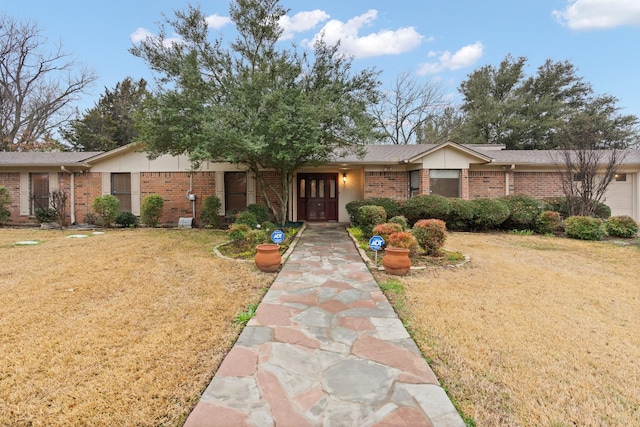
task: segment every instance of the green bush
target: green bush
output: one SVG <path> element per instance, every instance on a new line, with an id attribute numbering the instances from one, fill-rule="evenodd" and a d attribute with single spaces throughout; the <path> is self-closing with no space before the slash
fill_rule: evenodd
<path id="1" fill-rule="evenodd" d="M 269 234 L 275 230 L 276 230 L 276 226 L 273 222 L 269 221 L 266 221 L 260 224 L 260 228 Z"/>
<path id="2" fill-rule="evenodd" d="M 571 216 L 565 220 L 565 231 L 566 235 L 572 238 L 584 240 L 600 240 L 605 236 L 605 231 L 602 220 L 598 218 L 582 216 Z"/>
<path id="3" fill-rule="evenodd" d="M 561 217 L 559 213 L 555 211 L 542 211 L 538 216 L 536 220 L 534 229 L 537 233 L 544 234 L 550 234 L 555 232 L 561 228 L 562 222 Z"/>
<path id="4" fill-rule="evenodd" d="M 450 200 L 444 196 L 436 195 L 417 195 L 403 203 L 403 212 L 408 221 L 411 226 L 421 219 L 435 219 L 446 220 L 450 212 L 451 207 Z"/>
<path id="5" fill-rule="evenodd" d="M 502 225 L 502 228 L 509 229 L 525 230 L 526 229 L 533 229 L 539 214 L 544 211 L 546 207 L 546 203 L 540 199 L 525 195 L 510 195 L 501 198 L 502 201 L 505 202 L 510 211 L 510 215 Z"/>
<path id="6" fill-rule="evenodd" d="M 37 223 L 41 224 L 44 223 L 52 223 L 57 222 L 58 218 L 58 214 L 54 208 L 48 207 L 50 208 L 36 208 L 34 211 L 34 215 Z"/>
<path id="7" fill-rule="evenodd" d="M 254 213 L 246 210 L 238 214 L 235 221 L 236 224 L 242 224 L 246 225 L 251 228 L 256 228 L 259 223 L 258 219 Z"/>
<path id="8" fill-rule="evenodd" d="M 412 233 L 420 246 L 429 256 L 436 256 L 440 255 L 445 242 L 447 235 L 446 225 L 444 221 L 437 219 L 422 219 L 415 223 L 412 229 Z"/>
<path id="9" fill-rule="evenodd" d="M 135 227 L 138 222 L 137 216 L 132 213 L 128 211 L 122 211 L 116 216 L 115 220 L 115 224 L 121 227 Z"/>
<path id="10" fill-rule="evenodd" d="M 248 244 L 252 246 L 256 246 L 263 243 L 270 243 L 269 239 L 269 235 L 264 230 L 260 229 L 251 229 L 246 233 L 246 237 Z"/>
<path id="11" fill-rule="evenodd" d="M 451 230 L 462 231 L 470 230 L 469 229 L 475 215 L 475 205 L 468 200 L 453 198 L 449 200 L 450 204 L 450 211 L 446 221 L 447 228 Z"/>
<path id="12" fill-rule="evenodd" d="M 158 225 L 160 217 L 162 214 L 164 204 L 164 200 L 161 195 L 157 194 L 149 194 L 142 199 L 141 210 L 141 214 L 140 221 L 144 224 L 151 227 L 155 227 Z"/>
<path id="13" fill-rule="evenodd" d="M 569 209 L 570 203 L 576 204 L 579 203 L 579 199 L 563 196 L 555 197 L 544 198 L 543 201 L 548 204 L 547 210 L 552 210 L 560 213 L 562 218 L 567 218 L 570 214 Z M 608 219 L 611 215 L 611 208 L 604 203 L 598 202 L 595 207 L 594 216 L 601 219 Z"/>
<path id="14" fill-rule="evenodd" d="M 401 202 L 390 198 L 380 197 L 376 197 L 374 198 L 370 198 L 352 201 L 346 204 L 346 209 L 349 214 L 351 224 L 355 226 L 360 226 L 359 211 L 360 207 L 365 206 L 380 206 L 384 208 L 388 218 L 401 215 L 402 211 Z"/>
<path id="15" fill-rule="evenodd" d="M 383 207 L 375 205 L 367 205 L 359 207 L 358 216 L 359 225 L 362 230 L 364 235 L 369 239 L 372 235 L 373 229 L 376 225 L 381 224 L 386 222 L 387 216 L 385 209 Z"/>
<path id="16" fill-rule="evenodd" d="M 389 240 L 386 245 L 386 247 L 398 248 L 409 249 L 410 256 L 416 256 L 419 252 L 419 245 L 412 233 L 406 231 L 394 233 L 389 236 Z"/>
<path id="17" fill-rule="evenodd" d="M 403 231 L 401 224 L 387 222 L 387 223 L 378 224 L 373 228 L 372 235 L 378 235 L 383 238 L 384 241 L 387 242 L 391 234 Z"/>
<path id="18" fill-rule="evenodd" d="M 481 198 L 469 201 L 473 204 L 474 208 L 473 228 L 480 230 L 488 230 L 497 228 L 509 217 L 510 213 L 508 206 L 502 200 L 493 198 Z"/>
<path id="19" fill-rule="evenodd" d="M 268 209 L 265 205 L 259 204 L 249 204 L 246 209 L 248 211 L 254 214 L 257 220 L 258 225 L 263 223 L 270 220 L 270 217 Z"/>
<path id="20" fill-rule="evenodd" d="M 115 196 L 108 194 L 94 198 L 92 202 L 92 208 L 96 215 L 98 224 L 104 227 L 109 227 L 114 221 L 119 212 L 119 200 Z"/>
<path id="21" fill-rule="evenodd" d="M 211 195 L 204 198 L 203 205 L 201 209 L 200 218 L 201 224 L 204 226 L 209 226 L 215 228 L 219 228 L 221 223 L 220 218 L 220 211 L 222 204 L 220 199 L 217 196 Z"/>
<path id="22" fill-rule="evenodd" d="M 624 215 L 622 216 L 614 216 L 607 219 L 604 224 L 606 232 L 611 236 L 618 237 L 628 238 L 635 237 L 638 232 L 638 225 L 633 218 L 629 216 Z"/>
<path id="23" fill-rule="evenodd" d="M 405 231 L 408 230 L 409 226 L 406 217 L 405 217 L 401 215 L 397 215 L 399 216 L 395 216 L 388 220 L 388 222 L 398 224 L 402 227 L 401 231 Z"/>
<path id="24" fill-rule="evenodd" d="M 11 214 L 9 210 L 11 203 L 11 199 L 8 191 L 6 187 L 0 185 L 0 225 L 5 225 L 9 220 Z"/>
<path id="25" fill-rule="evenodd" d="M 243 241 L 247 240 L 247 233 L 252 229 L 245 224 L 234 223 L 228 228 L 229 238 L 233 241 Z"/>

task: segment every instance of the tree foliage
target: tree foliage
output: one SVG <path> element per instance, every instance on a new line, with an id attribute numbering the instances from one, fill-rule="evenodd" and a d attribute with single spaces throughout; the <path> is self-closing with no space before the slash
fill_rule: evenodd
<path id="1" fill-rule="evenodd" d="M 230 15 L 239 35 L 227 48 L 221 39 L 210 40 L 205 17 L 198 8 L 191 6 L 175 13 L 175 19 L 164 22 L 158 37 L 147 39 L 131 50 L 133 54 L 144 59 L 153 70 L 161 74 L 161 88 L 145 105 L 140 137 L 150 155 L 187 153 L 196 162 L 206 160 L 226 161 L 246 167 L 257 180 L 263 199 L 278 222 L 286 221 L 294 171 L 304 165 L 317 165 L 328 161 L 336 153 L 356 152 L 375 135 L 375 122 L 367 110 L 368 105 L 377 101 L 378 93 L 377 71 L 369 70 L 352 72 L 351 59 L 338 52 L 338 46 L 329 46 L 321 39 L 315 44 L 313 54 L 299 53 L 294 47 L 279 51 L 277 43 L 282 31 L 277 21 L 287 12 L 276 0 L 238 0 L 230 4 Z M 277 186 L 264 180 L 260 172 L 267 169 L 277 172 L 280 180 Z M 182 40 L 172 43 L 167 40 L 168 27 Z M 270 192 L 278 198 L 274 204 L 267 196 Z"/>
<path id="2" fill-rule="evenodd" d="M 148 94 L 146 81 L 142 79 L 136 82 L 130 76 L 117 83 L 113 90 L 105 88 L 105 92 L 94 106 L 86 111 L 83 116 L 72 120 L 62 132 L 62 136 L 72 147 L 74 151 L 107 151 L 133 142 L 138 134 L 134 123 L 136 116 L 140 113 L 145 99 Z"/>
<path id="3" fill-rule="evenodd" d="M 77 100 L 96 79 L 94 72 L 84 68 L 75 71 L 76 65 L 59 45 L 51 52 L 46 52 L 44 48 L 46 40 L 37 26 L 29 22 L 20 23 L 5 15 L 0 16 L 0 151 L 27 151 L 49 149 L 55 142 L 51 136 L 53 132 L 69 119 L 72 114 L 71 103 Z"/>

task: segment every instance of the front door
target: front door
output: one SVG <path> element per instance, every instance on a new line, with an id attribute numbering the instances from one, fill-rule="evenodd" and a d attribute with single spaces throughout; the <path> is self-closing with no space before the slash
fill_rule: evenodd
<path id="1" fill-rule="evenodd" d="M 317 221 L 337 221 L 338 217 L 337 183 L 338 175 L 330 173 L 321 174 L 319 173 L 298 174 L 297 183 L 297 194 L 298 220 Z"/>

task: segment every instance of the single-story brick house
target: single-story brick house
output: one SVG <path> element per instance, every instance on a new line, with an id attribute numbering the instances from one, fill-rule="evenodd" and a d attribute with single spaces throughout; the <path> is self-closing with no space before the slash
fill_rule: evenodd
<path id="1" fill-rule="evenodd" d="M 521 194 L 537 197 L 562 196 L 560 175 L 549 151 L 524 151 L 506 150 L 496 145 L 467 145 L 447 142 L 439 145 L 370 145 L 364 157 L 349 156 L 337 159 L 320 167 L 301 168 L 296 174 L 289 209 L 291 220 L 348 222 L 349 218 L 345 206 L 349 201 L 371 197 L 389 197 L 403 200 L 418 194 L 438 194 L 466 199 Z M 49 191 L 63 190 L 68 194 L 70 222 L 83 222 L 94 198 L 104 194 L 112 194 L 119 198 L 121 210 L 139 215 L 141 201 L 147 194 L 161 194 L 165 201 L 161 224 L 177 225 L 179 218 L 198 218 L 203 199 L 210 195 L 217 195 L 223 203 L 223 211 L 242 208 L 261 199 L 254 179 L 243 169 L 228 163 L 205 162 L 194 172 L 187 157 L 166 155 L 150 161 L 144 153 L 125 146 L 107 152 L 29 153 L 0 152 L 0 185 L 8 187 L 12 202 L 10 209 L 12 224 L 29 224 L 34 222 L 33 209 L 48 202 Z M 640 222 L 640 150 L 629 150 L 617 177 L 610 185 L 604 202 L 611 207 L 613 215 L 628 215 Z M 267 179 L 276 179 L 272 172 L 264 171 Z"/>

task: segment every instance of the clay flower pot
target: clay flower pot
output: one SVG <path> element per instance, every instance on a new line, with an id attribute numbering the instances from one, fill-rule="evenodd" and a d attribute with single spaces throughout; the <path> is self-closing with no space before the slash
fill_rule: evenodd
<path id="1" fill-rule="evenodd" d="M 259 269 L 264 272 L 276 272 L 280 268 L 281 262 L 281 256 L 279 252 L 279 245 L 275 244 L 270 244 L 261 244 L 256 246 L 256 255 L 254 256 L 254 260 Z"/>
<path id="2" fill-rule="evenodd" d="M 410 271 L 411 261 L 409 257 L 409 249 L 388 247 L 384 249 L 385 253 L 382 261 L 386 272 L 393 275 L 397 275 L 401 276 L 405 275 Z"/>

